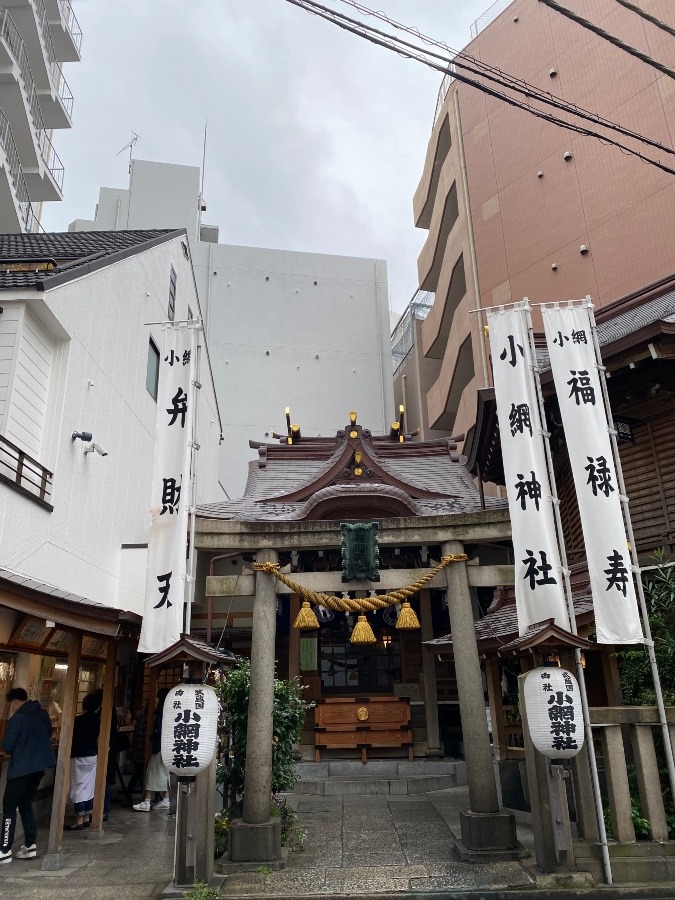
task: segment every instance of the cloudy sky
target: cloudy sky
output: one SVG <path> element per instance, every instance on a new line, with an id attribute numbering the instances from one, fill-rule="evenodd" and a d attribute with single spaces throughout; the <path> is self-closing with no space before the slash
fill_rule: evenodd
<path id="1" fill-rule="evenodd" d="M 83 34 L 83 60 L 64 69 L 75 98 L 73 130 L 55 134 L 55 144 L 66 168 L 65 201 L 46 205 L 43 223 L 47 230 L 64 230 L 74 218 L 92 218 L 100 186 L 127 186 L 128 152 L 115 156 L 135 131 L 142 137 L 134 155 L 142 159 L 193 165 L 201 165 L 204 122 L 208 119 L 205 195 L 209 207 L 203 221 L 220 226 L 220 242 L 266 247 L 383 258 L 388 261 L 391 308 L 402 311 L 416 288 L 416 259 L 426 234 L 413 226 L 411 200 L 422 170 L 441 74 L 366 42 L 281 0 L 72 0 Z M 399 20 L 459 48 L 468 42 L 471 23 L 490 6 L 489 0 L 378 0 L 373 5 Z M 337 0 L 325 0 L 327 5 L 351 15 L 354 11 Z"/>

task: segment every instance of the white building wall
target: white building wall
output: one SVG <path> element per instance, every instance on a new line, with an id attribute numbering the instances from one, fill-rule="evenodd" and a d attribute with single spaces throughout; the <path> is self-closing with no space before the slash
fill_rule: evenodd
<path id="1" fill-rule="evenodd" d="M 285 429 L 284 407 L 290 404 L 294 421 L 300 423 L 305 434 L 331 435 L 346 421 L 349 410 L 357 410 L 361 424 L 375 432 L 387 430 L 395 415 L 391 355 L 386 261 L 341 256 L 236 246 L 196 241 L 200 169 L 133 159 L 128 191 L 101 188 L 95 221 L 77 220 L 70 225 L 70 231 L 114 229 L 120 194 L 125 194 L 118 207 L 129 212 L 122 229 L 186 227 L 189 234 L 223 425 L 224 440 L 220 459 L 220 480 L 231 498 L 243 494 L 251 452 L 249 439 L 265 440 L 265 432 Z"/>
<path id="2" fill-rule="evenodd" d="M 191 267 L 177 238 L 49 291 L 44 299 L 17 295 L 16 302 L 26 302 L 38 318 L 48 321 L 53 315 L 63 331 L 54 325 L 58 347 L 52 366 L 48 409 L 39 461 L 54 473 L 51 513 L 6 487 L 0 486 L 0 565 L 102 603 L 142 612 L 145 574 L 143 546 L 122 550 L 122 544 L 143 545 L 148 541 L 150 488 L 153 463 L 156 403 L 145 387 L 149 337 L 161 346 L 160 326 L 147 324 L 166 320 L 170 265 L 178 274 L 176 319 L 186 318 L 188 305 L 196 312 L 198 304 Z M 218 442 L 220 430 L 215 397 L 204 350 L 199 413 L 198 493 L 200 501 L 213 502 L 223 497 L 217 483 Z M 72 431 L 89 431 L 109 455 L 83 454 L 84 442 L 71 440 Z M 9 292 L 3 295 L 3 306 L 11 305 Z"/>
<path id="3" fill-rule="evenodd" d="M 290 405 L 293 419 L 307 435 L 330 435 L 347 422 L 349 410 L 357 410 L 360 422 L 378 434 L 385 429 L 394 413 L 385 261 L 202 243 L 193 246 L 194 267 L 201 296 L 207 298 L 207 332 L 223 423 L 224 442 L 221 450 L 220 479 L 231 497 L 242 495 L 252 452 L 248 446 L 249 439 L 264 440 L 267 432 L 285 430 L 284 406 Z"/>

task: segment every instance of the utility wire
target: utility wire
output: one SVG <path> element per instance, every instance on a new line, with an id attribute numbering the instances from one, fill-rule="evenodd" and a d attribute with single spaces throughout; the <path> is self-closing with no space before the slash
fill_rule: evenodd
<path id="1" fill-rule="evenodd" d="M 660 20 L 634 4 L 626 0 L 617 0 L 615 1 L 625 8 L 635 13 L 672 36 L 675 37 L 675 29 Z"/>
<path id="2" fill-rule="evenodd" d="M 669 174 L 675 175 L 675 170 L 607 136 L 539 110 L 527 103 L 521 102 L 470 78 L 458 72 L 452 64 L 440 65 L 424 57 L 428 51 L 408 43 L 350 18 L 310 0 L 285 0 L 287 2 L 328 21 L 345 30 L 407 58 L 421 62 L 430 68 L 451 76 L 457 80 L 473 87 L 486 94 L 553 124 L 581 135 L 594 137 L 600 141 L 618 148 L 627 154 L 634 156 Z M 383 38 L 375 37 L 379 33 Z"/>
<path id="3" fill-rule="evenodd" d="M 444 43 L 421 33 L 418 29 L 407 26 L 395 21 L 382 12 L 371 10 L 355 0 L 341 0 L 339 1 L 354 8 L 363 14 L 373 16 L 397 29 L 416 36 L 425 43 L 444 49 L 453 56 L 452 64 L 457 68 L 462 69 L 508 88 L 530 99 L 535 99 L 558 110 L 566 112 L 639 141 L 674 156 L 675 150 L 669 147 L 578 106 L 540 89 L 524 81 L 461 51 L 454 50 Z M 424 54 L 446 62 L 446 57 L 429 50 L 421 50 Z M 373 33 L 386 37 L 392 37 L 378 29 L 372 28 Z M 402 45 L 417 49 L 415 45 L 401 40 Z M 362 24 L 355 20 L 345 17 L 349 21 L 356 24 Z"/>
<path id="4" fill-rule="evenodd" d="M 543 4 L 574 21 L 615 46 L 675 80 L 675 71 L 635 48 L 586 19 L 574 13 L 554 0 L 538 0 Z"/>
<path id="5" fill-rule="evenodd" d="M 379 19 L 394 28 L 419 38 L 422 42 L 442 49 L 452 56 L 454 65 L 459 66 L 458 59 L 472 64 L 480 69 L 498 76 L 498 81 L 510 87 L 515 84 L 527 89 L 533 97 L 579 116 L 633 138 L 671 154 L 675 154 L 675 150 L 617 124 L 570 101 L 566 101 L 521 79 L 466 53 L 452 48 L 444 42 L 431 37 L 421 32 L 417 28 L 403 24 L 391 18 L 383 12 L 370 9 L 356 0 L 339 0 L 344 4 L 353 8 L 365 15 Z M 439 58 L 445 60 L 445 56 Z"/>

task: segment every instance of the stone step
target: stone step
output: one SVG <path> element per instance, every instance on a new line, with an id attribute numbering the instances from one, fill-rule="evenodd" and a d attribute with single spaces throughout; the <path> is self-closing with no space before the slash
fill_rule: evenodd
<path id="1" fill-rule="evenodd" d="M 457 775 L 443 775 L 415 776 L 386 779 L 370 778 L 353 778 L 337 777 L 326 779 L 301 779 L 294 788 L 294 794 L 322 796 L 363 795 L 411 795 L 443 790 L 458 786 Z"/>
<path id="2" fill-rule="evenodd" d="M 460 770 L 465 772 L 465 763 L 459 760 L 443 759 L 423 759 L 412 761 L 397 759 L 371 759 L 364 765 L 359 759 L 340 759 L 338 760 L 327 760 L 321 763 L 309 762 L 296 763 L 296 770 L 301 779 L 325 779 L 337 777 L 363 778 L 367 779 L 398 778 L 396 777 L 454 775 Z"/>

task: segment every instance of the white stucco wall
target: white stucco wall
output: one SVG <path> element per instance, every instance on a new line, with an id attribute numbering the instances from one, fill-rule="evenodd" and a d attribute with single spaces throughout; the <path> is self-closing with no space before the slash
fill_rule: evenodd
<path id="1" fill-rule="evenodd" d="M 58 335 L 57 349 L 51 375 L 45 429 L 38 461 L 54 472 L 52 513 L 0 484 L 0 564 L 17 571 L 104 604 L 142 612 L 145 571 L 143 548 L 121 550 L 123 544 L 146 544 L 148 537 L 150 487 L 153 463 L 156 403 L 145 387 L 149 336 L 161 347 L 160 326 L 147 324 L 166 320 L 170 265 L 178 274 L 176 319 L 187 318 L 188 303 L 196 315 L 199 309 L 190 262 L 184 256 L 180 239 L 174 239 L 47 292 L 43 301 L 37 292 L 20 294 L 2 293 L 2 306 L 25 302 Z M 205 350 L 202 359 L 199 418 L 198 491 L 200 501 L 211 502 L 223 498 L 217 482 L 219 419 Z M 73 431 L 89 431 L 109 455 L 83 454 L 83 442 L 70 440 Z"/>
<path id="2" fill-rule="evenodd" d="M 200 292 L 207 310 L 207 333 L 223 424 L 224 443 L 221 449 L 220 479 L 231 497 L 242 495 L 249 461 L 256 454 L 248 448 L 248 439 L 265 440 L 265 431 L 285 432 L 284 408 L 288 405 L 306 435 L 331 435 L 347 423 L 349 410 L 357 410 L 361 424 L 380 434 L 394 417 L 386 263 L 378 260 L 202 243 L 193 246 L 194 266 Z"/>
<path id="3" fill-rule="evenodd" d="M 76 219 L 69 230 L 87 230 L 185 227 L 188 232 L 207 332 L 225 439 L 221 448 L 220 479 L 231 498 L 243 494 L 251 452 L 248 440 L 265 440 L 265 431 L 285 429 L 284 408 L 290 404 L 294 422 L 299 422 L 305 434 L 331 435 L 348 421 L 348 411 L 356 409 L 361 423 L 375 432 L 387 430 L 395 414 L 392 373 L 386 261 L 380 260 L 196 242 L 200 169 L 133 159 L 128 190 L 101 188 L 95 223 Z"/>

